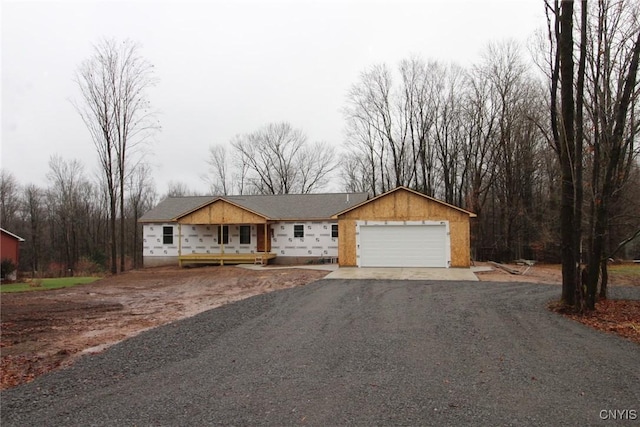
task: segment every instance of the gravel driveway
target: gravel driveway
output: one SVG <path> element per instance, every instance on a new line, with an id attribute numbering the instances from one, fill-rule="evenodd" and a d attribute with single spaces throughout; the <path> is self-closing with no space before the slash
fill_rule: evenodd
<path id="1" fill-rule="evenodd" d="M 84 358 L 70 368 L 43 377 L 27 385 L 2 392 L 2 425 L 287 425 L 575 425 L 612 424 L 600 419 L 616 409 L 640 420 L 640 346 L 611 335 L 598 332 L 546 311 L 546 303 L 560 295 L 560 287 L 531 284 L 323 280 L 306 286 L 254 297 L 149 331 L 117 345 L 102 354 Z M 613 288 L 619 296 L 640 298 L 640 288 Z"/>

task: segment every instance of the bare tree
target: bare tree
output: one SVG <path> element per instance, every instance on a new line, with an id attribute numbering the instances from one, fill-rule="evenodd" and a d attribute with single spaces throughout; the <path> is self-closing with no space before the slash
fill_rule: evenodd
<path id="1" fill-rule="evenodd" d="M 419 57 L 414 57 L 410 59 L 401 61 L 399 68 L 402 83 L 400 91 L 399 117 L 401 118 L 403 136 L 411 147 L 411 156 L 410 160 L 412 169 L 411 177 L 417 190 L 429 195 L 434 195 L 435 189 L 434 179 L 436 155 L 434 146 L 429 140 L 438 112 L 436 107 L 445 72 L 444 67 L 437 62 L 431 61 L 427 63 Z"/>
<path id="2" fill-rule="evenodd" d="M 612 209 L 631 174 L 637 154 L 633 141 L 638 130 L 634 124 L 638 61 L 640 54 L 640 27 L 638 23 L 638 5 L 630 2 L 599 0 L 592 9 L 584 0 L 580 2 L 579 42 L 574 42 L 574 1 L 545 2 L 549 17 L 549 37 L 551 44 L 551 107 L 551 119 L 554 147 L 559 156 L 562 173 L 561 223 L 563 263 L 563 302 L 579 311 L 594 310 L 599 275 L 603 275 L 601 296 L 606 296 L 606 248 L 611 225 Z M 585 163 L 590 176 L 587 181 L 590 190 L 588 240 L 588 268 L 582 278 L 578 275 L 583 227 L 583 171 Z M 577 71 L 573 68 L 577 57 Z M 556 97 L 560 91 L 560 103 Z"/>
<path id="3" fill-rule="evenodd" d="M 26 254 L 30 261 L 29 266 L 33 276 L 41 269 L 41 239 L 43 231 L 45 218 L 46 214 L 44 208 L 44 191 L 32 183 L 24 187 L 23 195 L 22 208 L 24 213 L 24 217 L 29 226 L 28 228 L 29 232 L 27 240 L 30 243 L 26 247 L 28 250 Z"/>
<path id="4" fill-rule="evenodd" d="M 138 269 L 142 264 L 142 228 L 138 221 L 142 214 L 153 207 L 156 201 L 156 193 L 151 176 L 151 169 L 147 163 L 140 163 L 129 176 L 128 183 L 128 198 L 127 202 L 131 226 L 129 234 L 134 236 L 131 242 L 131 255 L 133 259 L 133 267 Z"/>
<path id="5" fill-rule="evenodd" d="M 462 148 L 463 152 L 466 190 L 466 205 L 470 211 L 475 213 L 482 219 L 482 210 L 495 177 L 493 165 L 495 158 L 500 152 L 496 149 L 498 130 L 497 122 L 499 113 L 499 105 L 491 100 L 492 86 L 489 80 L 484 77 L 484 71 L 479 67 L 475 67 L 468 75 L 468 80 L 462 103 L 464 117 L 462 124 L 466 141 Z M 476 236 L 482 235 L 482 230 L 477 230 Z M 473 223 L 479 227 L 482 223 L 477 221 Z"/>
<path id="6" fill-rule="evenodd" d="M 51 187 L 48 192 L 49 208 L 51 210 L 54 227 L 52 237 L 62 243 L 62 250 L 67 271 L 73 271 L 79 258 L 79 237 L 80 227 L 78 211 L 82 200 L 86 192 L 83 184 L 86 182 L 82 164 L 76 160 L 65 161 L 60 156 L 52 156 L 49 162 L 49 170 L 47 177 L 51 183 Z"/>
<path id="7" fill-rule="evenodd" d="M 342 182 L 343 190 L 349 192 L 367 192 L 371 193 L 371 189 L 376 185 L 372 182 L 375 176 L 369 168 L 370 163 L 356 152 L 350 151 L 346 151 L 341 155 L 340 168 L 340 178 Z"/>
<path id="8" fill-rule="evenodd" d="M 606 246 L 614 207 L 632 173 L 638 154 L 634 139 L 638 131 L 635 118 L 635 105 L 638 94 L 637 74 L 640 54 L 640 25 L 638 21 L 639 6 L 625 1 L 599 0 L 590 31 L 597 36 L 591 40 L 588 61 L 588 78 L 591 84 L 586 110 L 591 124 L 595 131 L 590 139 L 592 165 L 589 237 L 589 257 L 586 293 L 586 305 L 589 310 L 594 308 L 599 277 L 602 272 L 600 297 L 607 297 L 607 254 Z M 587 30 L 587 20 L 585 15 L 582 24 Z M 585 0 L 583 4 L 584 16 L 587 9 Z"/>
<path id="9" fill-rule="evenodd" d="M 368 155 L 372 165 L 371 169 L 376 173 L 375 178 L 376 187 L 372 189 L 373 194 L 386 191 L 399 185 L 408 185 L 410 181 L 410 175 L 415 169 L 407 166 L 407 158 L 412 150 L 406 143 L 406 138 L 402 138 L 402 123 L 398 113 L 399 102 L 395 92 L 391 69 L 385 64 L 379 64 L 372 67 L 361 74 L 360 81 L 352 86 L 349 92 L 345 115 L 348 127 L 348 136 L 351 136 L 349 143 Z"/>
<path id="10" fill-rule="evenodd" d="M 525 257 L 524 248 L 529 246 L 536 228 L 530 223 L 535 215 L 537 201 L 533 197 L 534 178 L 543 136 L 530 118 L 535 117 L 544 106 L 540 83 L 529 73 L 518 44 L 513 41 L 490 44 L 485 52 L 481 65 L 476 69 L 480 78 L 487 82 L 489 100 L 493 109 L 494 117 L 492 165 L 492 194 L 497 200 L 496 208 L 493 212 L 495 227 L 494 238 L 504 256 L 519 258 Z"/>
<path id="11" fill-rule="evenodd" d="M 230 165 L 228 156 L 226 146 L 222 145 L 213 145 L 209 147 L 209 157 L 207 161 L 210 170 L 210 174 L 206 176 L 204 180 L 209 184 L 212 194 L 223 195 L 228 195 L 232 193 L 233 184 L 230 179 Z"/>
<path id="12" fill-rule="evenodd" d="M 19 206 L 19 185 L 14 176 L 9 171 L 2 169 L 0 172 L 0 222 L 3 228 L 10 229 L 14 229 L 16 225 L 17 217 Z"/>
<path id="13" fill-rule="evenodd" d="M 452 65 L 446 69 L 446 73 L 442 77 L 442 89 L 436 97 L 437 104 L 432 132 L 436 157 L 440 171 L 442 181 L 441 196 L 447 203 L 460 203 L 460 196 L 457 192 L 460 179 L 460 169 L 463 139 L 462 130 L 462 104 L 461 100 L 463 92 L 462 88 L 465 78 L 465 73 L 462 68 Z"/>
<path id="14" fill-rule="evenodd" d="M 329 174 L 335 169 L 337 165 L 335 161 L 335 149 L 325 142 L 319 142 L 312 145 L 306 144 L 302 149 L 298 158 L 299 182 L 297 185 L 301 194 L 311 193 L 317 189 L 323 188 L 327 184 Z"/>
<path id="15" fill-rule="evenodd" d="M 576 186 L 581 186 L 582 182 L 576 182 L 576 170 L 581 169 L 583 165 L 575 161 L 576 146 L 574 77 L 573 1 L 554 1 L 553 5 L 547 0 L 545 4 L 548 15 L 554 18 L 548 18 L 550 44 L 555 53 L 554 59 L 550 61 L 551 67 L 551 124 L 554 148 L 558 154 L 561 171 L 561 196 L 560 219 L 562 263 L 562 300 L 568 307 L 575 307 L 581 303 L 576 299 L 579 289 L 578 282 L 579 258 L 579 230 L 576 224 L 576 210 L 582 208 L 576 204 Z M 560 91 L 560 99 L 558 102 L 558 91 Z M 558 113 L 558 104 L 561 105 Z"/>
<path id="16" fill-rule="evenodd" d="M 111 234 L 111 273 L 117 273 L 116 224 L 118 206 L 121 219 L 124 217 L 125 184 L 129 166 L 128 161 L 136 146 L 146 141 L 153 131 L 160 128 L 155 120 L 146 94 L 147 90 L 155 84 L 152 65 L 142 58 L 139 45 L 130 41 L 104 40 L 94 46 L 94 54 L 81 64 L 76 74 L 75 80 L 80 90 L 80 101 L 74 104 L 90 133 L 97 150 L 100 162 L 106 181 L 109 199 Z M 125 246 L 124 221 L 120 221 L 120 271 L 125 268 L 124 250 Z"/>
<path id="17" fill-rule="evenodd" d="M 293 128 L 289 123 L 272 123 L 252 133 L 235 137 L 231 143 L 237 154 L 238 164 L 241 168 L 240 176 L 244 182 L 246 170 L 246 180 L 253 187 L 250 191 L 262 194 L 279 194 L 310 193 L 322 188 L 329 173 L 335 168 L 334 151 L 333 147 L 321 143 L 309 145 L 306 136 L 302 130 Z"/>
<path id="18" fill-rule="evenodd" d="M 189 188 L 189 187 L 186 183 L 179 181 L 175 181 L 173 180 L 168 182 L 168 187 L 167 191 L 162 198 L 171 197 L 179 197 L 196 196 L 200 195 L 199 193 Z"/>
<path id="19" fill-rule="evenodd" d="M 362 73 L 358 82 L 350 88 L 344 113 L 347 124 L 347 145 L 353 152 L 357 152 L 363 160 L 360 166 L 370 172 L 371 180 L 369 192 L 375 195 L 400 185 L 412 186 L 429 195 L 434 195 L 436 185 L 435 180 L 436 156 L 435 145 L 430 140 L 438 112 L 439 96 L 444 84 L 447 69 L 434 62 L 426 63 L 417 57 L 401 61 L 399 67 L 400 83 L 395 85 L 391 69 L 386 64 L 376 65 Z"/>

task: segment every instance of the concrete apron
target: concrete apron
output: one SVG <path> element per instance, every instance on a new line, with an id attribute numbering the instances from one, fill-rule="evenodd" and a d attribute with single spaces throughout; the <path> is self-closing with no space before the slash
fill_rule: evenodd
<path id="1" fill-rule="evenodd" d="M 421 280 L 444 281 L 477 281 L 479 280 L 473 271 L 481 271 L 480 268 L 472 267 L 472 269 L 462 268 L 393 268 L 389 267 L 381 268 L 371 268 L 343 267 L 339 268 L 337 264 L 290 266 L 267 266 L 246 264 L 242 264 L 237 267 L 253 270 L 307 269 L 316 270 L 321 270 L 330 272 L 324 279 L 368 279 L 391 280 Z"/>
<path id="2" fill-rule="evenodd" d="M 324 279 L 368 279 L 391 280 L 421 280 L 444 281 L 477 281 L 479 280 L 470 268 L 372 268 L 342 267 L 337 270 L 327 275 Z"/>

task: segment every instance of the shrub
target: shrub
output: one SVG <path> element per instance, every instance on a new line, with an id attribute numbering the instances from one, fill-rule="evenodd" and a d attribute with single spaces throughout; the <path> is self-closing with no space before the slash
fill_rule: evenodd
<path id="1" fill-rule="evenodd" d="M 95 275 L 99 275 L 104 273 L 104 269 L 103 266 L 96 262 L 94 259 L 84 257 L 79 260 L 77 264 L 75 273 L 79 275 L 85 276 L 86 275 L 90 276 Z"/>
<path id="2" fill-rule="evenodd" d="M 6 278 L 12 273 L 16 270 L 16 266 L 14 262 L 10 259 L 8 258 L 4 258 L 0 263 L 1 276 L 2 278 Z"/>

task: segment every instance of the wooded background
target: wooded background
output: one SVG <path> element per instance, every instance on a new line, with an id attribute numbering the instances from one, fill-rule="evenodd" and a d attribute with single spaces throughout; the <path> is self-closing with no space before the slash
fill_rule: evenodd
<path id="1" fill-rule="evenodd" d="M 552 95 L 562 88 L 559 66 L 560 5 L 547 1 L 548 31 L 533 36 L 528 47 L 508 41 L 488 45 L 479 62 L 467 68 L 414 56 L 395 64 L 372 64 L 349 89 L 344 101 L 345 138 L 341 145 L 309 141 L 304 131 L 286 122 L 265 124 L 262 128 L 241 133 L 225 145 L 212 145 L 209 153 L 202 153 L 211 168 L 206 180 L 212 194 L 271 194 L 346 191 L 364 191 L 373 196 L 402 185 L 476 213 L 478 217 L 472 226 L 472 255 L 475 260 L 508 261 L 521 258 L 549 262 L 561 261 L 561 234 L 562 142 L 567 132 L 559 112 L 564 104 Z M 152 121 L 143 95 L 156 81 L 133 42 L 123 50 L 107 40 L 96 48 L 96 54 L 78 67 L 76 106 L 88 128 L 100 158 L 101 170 L 87 171 L 79 161 L 51 156 L 47 188 L 19 182 L 4 169 L 0 176 L 0 211 L 2 227 L 26 239 L 22 246 L 20 270 L 31 274 L 64 275 L 77 271 L 122 270 L 141 266 L 142 242 L 138 218 L 164 197 L 195 195 L 184 183 L 172 182 L 166 194 L 159 194 L 153 181 L 153 170 L 144 160 L 144 149 L 160 126 Z M 580 176 L 571 178 L 584 189 L 584 197 L 579 200 L 580 223 L 586 235 L 579 243 L 586 251 L 603 196 L 603 186 L 609 183 L 603 254 L 608 258 L 640 258 L 640 238 L 631 239 L 640 231 L 640 149 L 636 143 L 639 86 L 635 74 L 630 76 L 640 33 L 638 3 L 626 1 L 600 1 L 580 4 L 588 14 L 571 16 L 575 38 L 570 50 L 575 57 L 584 48 L 584 64 L 571 72 L 583 76 L 581 101 Z M 122 123 L 91 115 L 91 98 L 86 96 L 99 62 L 110 54 L 116 62 L 126 57 L 135 67 L 113 82 L 121 88 L 137 84 L 138 92 L 123 91 L 117 100 L 111 94 L 99 98 L 118 112 L 134 99 L 142 110 L 122 116 Z M 621 113 L 627 81 L 631 84 L 627 110 Z M 122 140 L 123 131 L 129 132 L 129 140 Z M 139 125 L 131 130 L 126 123 Z"/>

